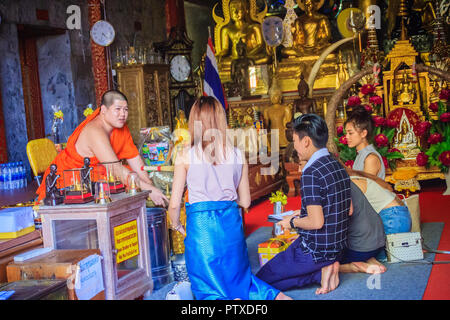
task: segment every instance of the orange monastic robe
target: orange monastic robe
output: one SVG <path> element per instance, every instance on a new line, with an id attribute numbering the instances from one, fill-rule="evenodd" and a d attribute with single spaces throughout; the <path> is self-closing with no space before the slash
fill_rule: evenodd
<path id="1" fill-rule="evenodd" d="M 69 169 L 82 168 L 84 164 L 83 157 L 78 154 L 75 147 L 78 138 L 83 128 L 99 114 L 101 108 L 98 108 L 90 115 L 77 127 L 69 138 L 65 149 L 56 156 L 52 163 L 57 165 L 57 173 L 61 176 L 58 180 L 58 186 L 59 188 L 63 187 L 63 171 Z M 115 128 L 112 132 L 110 138 L 111 145 L 118 159 L 132 159 L 139 155 L 139 151 L 134 144 L 129 130 L 126 124 L 124 127 L 120 129 Z M 38 201 L 42 200 L 46 194 L 45 184 L 46 178 L 50 171 L 48 167 L 42 179 L 42 183 L 36 192 L 39 196 Z M 95 157 L 91 157 L 90 160 L 91 165 L 94 166 L 99 163 L 98 159 Z"/>

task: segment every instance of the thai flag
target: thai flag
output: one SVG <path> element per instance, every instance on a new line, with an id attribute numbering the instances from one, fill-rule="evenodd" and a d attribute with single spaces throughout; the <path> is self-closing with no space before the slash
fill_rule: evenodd
<path id="1" fill-rule="evenodd" d="M 211 37 L 208 38 L 208 43 L 206 52 L 205 63 L 204 87 L 203 94 L 206 96 L 212 96 L 216 98 L 222 105 L 226 110 L 228 107 L 227 102 L 225 98 L 224 90 L 220 80 L 218 68 L 217 63 L 215 56 L 214 49 Z"/>

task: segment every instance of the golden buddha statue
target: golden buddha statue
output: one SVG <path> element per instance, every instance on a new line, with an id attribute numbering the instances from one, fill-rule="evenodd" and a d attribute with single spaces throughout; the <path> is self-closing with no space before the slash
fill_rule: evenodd
<path id="1" fill-rule="evenodd" d="M 267 9 L 263 12 L 261 16 L 251 12 L 248 7 L 247 0 L 222 0 L 224 18 L 217 16 L 213 10 L 213 17 L 216 23 L 215 35 L 216 39 L 216 55 L 218 62 L 219 69 L 227 68 L 231 65 L 231 61 L 239 57 L 237 46 L 241 39 L 246 45 L 246 53 L 247 57 L 253 59 L 255 64 L 261 64 L 270 63 L 271 59 L 267 52 L 261 29 L 261 22 L 257 20 L 258 18 L 262 21 Z M 256 0 L 250 0 L 251 8 L 256 8 Z"/>
<path id="2" fill-rule="evenodd" d="M 286 57 L 293 56 L 318 55 L 324 49 L 330 45 L 331 33 L 331 27 L 328 18 L 324 15 L 317 12 L 323 4 L 325 0 L 297 0 L 298 5 L 305 13 L 296 19 L 291 28 L 293 37 L 293 42 L 292 47 L 282 49 L 282 55 Z"/>
<path id="3" fill-rule="evenodd" d="M 394 141 L 394 147 L 400 150 L 400 152 L 404 155 L 405 159 L 415 159 L 418 153 L 420 152 L 419 145 L 420 144 L 406 115 L 404 111 L 401 118 L 399 127 L 397 128 L 397 132 Z"/>
<path id="4" fill-rule="evenodd" d="M 278 85 L 277 79 L 273 78 L 273 83 L 269 91 L 269 94 L 271 102 L 271 106 L 266 108 L 263 113 L 264 119 L 264 124 L 266 128 L 274 129 L 278 129 L 279 139 L 279 147 L 286 147 L 289 143 L 286 137 L 286 124 L 292 120 L 292 114 L 290 106 L 282 105 L 282 92 Z"/>
<path id="5" fill-rule="evenodd" d="M 406 72 L 405 74 L 404 72 L 402 81 L 399 88 L 397 92 L 397 102 L 399 105 L 410 104 L 414 103 L 415 99 L 415 89 L 413 88 L 413 84 L 410 80 L 409 82 Z"/>

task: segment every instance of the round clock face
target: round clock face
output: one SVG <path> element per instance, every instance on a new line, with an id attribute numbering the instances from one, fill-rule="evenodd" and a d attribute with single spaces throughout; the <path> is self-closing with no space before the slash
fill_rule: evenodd
<path id="1" fill-rule="evenodd" d="M 170 71 L 172 76 L 176 81 L 181 82 L 188 80 L 190 74 L 191 68 L 189 61 L 186 56 L 182 55 L 178 55 L 173 57 L 170 63 Z"/>
<path id="2" fill-rule="evenodd" d="M 98 20 L 93 26 L 90 31 L 92 39 L 96 44 L 103 46 L 109 46 L 113 41 L 115 37 L 115 31 L 112 25 L 108 22 L 104 20 Z"/>

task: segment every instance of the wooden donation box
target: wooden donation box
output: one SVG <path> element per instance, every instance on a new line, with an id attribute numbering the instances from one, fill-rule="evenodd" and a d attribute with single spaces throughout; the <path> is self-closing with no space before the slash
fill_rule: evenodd
<path id="1" fill-rule="evenodd" d="M 153 284 L 151 272 L 145 202 L 149 192 L 145 191 L 132 195 L 124 193 L 110 195 L 112 202 L 105 204 L 98 204 L 94 202 L 83 204 L 48 206 L 42 206 L 39 211 L 41 216 L 44 242 L 44 247 L 50 247 L 54 249 L 99 249 L 103 258 L 103 274 L 106 300 L 130 300 L 140 297 L 149 290 L 153 290 Z"/>

